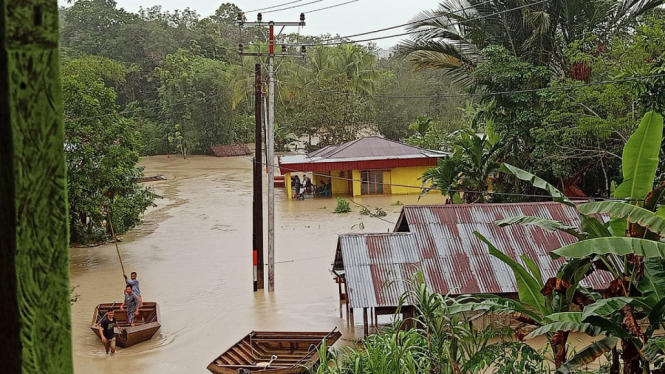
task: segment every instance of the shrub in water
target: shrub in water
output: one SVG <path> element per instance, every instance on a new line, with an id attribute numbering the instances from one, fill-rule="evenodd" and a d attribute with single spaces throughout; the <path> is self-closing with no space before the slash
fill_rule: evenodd
<path id="1" fill-rule="evenodd" d="M 340 197 L 337 197 L 337 206 L 334 212 L 335 213 L 346 213 L 351 212 L 351 209 L 348 201 Z"/>

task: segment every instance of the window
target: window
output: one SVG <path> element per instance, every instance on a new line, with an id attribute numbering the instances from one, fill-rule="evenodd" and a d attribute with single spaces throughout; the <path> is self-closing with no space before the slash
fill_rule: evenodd
<path id="1" fill-rule="evenodd" d="M 383 171 L 361 171 L 362 182 L 361 189 L 361 195 L 369 195 L 382 194 L 384 193 L 383 176 Z"/>

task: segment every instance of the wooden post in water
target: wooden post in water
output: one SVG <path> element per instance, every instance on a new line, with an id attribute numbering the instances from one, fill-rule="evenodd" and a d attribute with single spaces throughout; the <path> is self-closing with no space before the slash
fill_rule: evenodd
<path id="1" fill-rule="evenodd" d="M 363 308 L 363 313 L 364 335 L 365 337 L 369 335 L 369 324 L 368 317 L 367 308 Z"/>
<path id="2" fill-rule="evenodd" d="M 255 64 L 255 81 L 254 90 L 255 98 L 254 102 L 255 110 L 255 156 L 253 160 L 253 192 L 254 194 L 253 205 L 253 290 L 264 289 L 263 241 L 263 219 L 262 196 L 262 120 L 262 91 L 261 68 L 261 64 Z"/>
<path id="3" fill-rule="evenodd" d="M 0 360 L 3 374 L 39 373 L 46 374 L 72 374 L 73 370 L 70 303 L 67 189 L 65 156 L 64 151 L 63 103 L 60 80 L 58 5 L 56 0 L 32 0 L 14 1 L 0 0 L 0 161 L 0 301 L 0 314 L 2 337 L 0 341 Z"/>

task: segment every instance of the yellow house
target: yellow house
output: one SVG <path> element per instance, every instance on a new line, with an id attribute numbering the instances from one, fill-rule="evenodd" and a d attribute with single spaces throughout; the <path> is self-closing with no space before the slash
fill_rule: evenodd
<path id="1" fill-rule="evenodd" d="M 279 158 L 280 171 L 285 177 L 285 188 L 287 196 L 291 198 L 292 194 L 290 181 L 292 173 L 313 173 L 312 183 L 318 185 L 331 184 L 332 194 L 357 196 L 366 195 L 399 194 L 417 194 L 421 192 L 421 183 L 418 179 L 428 169 L 436 166 L 438 158 L 449 156 L 446 152 L 428 150 L 385 139 L 376 136 L 362 138 L 339 145 L 331 145 L 306 155 L 283 156 Z"/>

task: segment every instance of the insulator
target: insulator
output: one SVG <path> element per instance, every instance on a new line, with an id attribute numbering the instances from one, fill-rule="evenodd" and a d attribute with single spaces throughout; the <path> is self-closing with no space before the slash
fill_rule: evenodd
<path id="1" fill-rule="evenodd" d="M 306 14 L 302 13 L 300 15 L 300 21 L 303 22 L 305 21 L 305 15 Z"/>
<path id="2" fill-rule="evenodd" d="M 263 14 L 259 13 L 258 12 L 257 17 L 258 22 L 261 22 L 262 20 L 262 15 Z"/>

